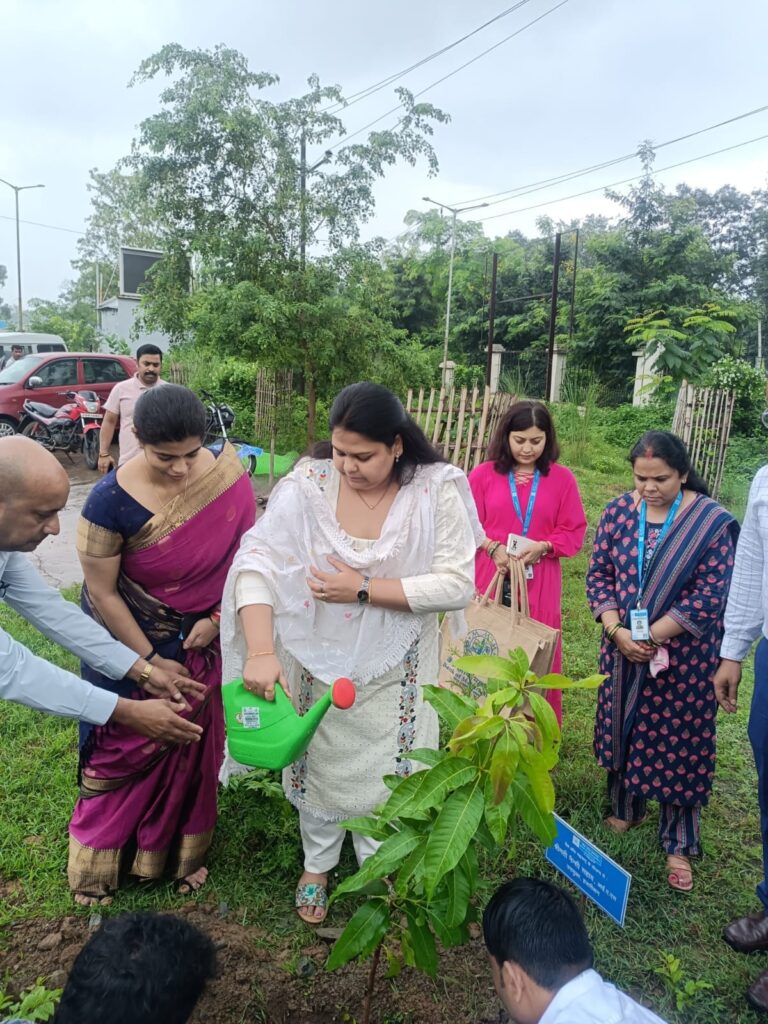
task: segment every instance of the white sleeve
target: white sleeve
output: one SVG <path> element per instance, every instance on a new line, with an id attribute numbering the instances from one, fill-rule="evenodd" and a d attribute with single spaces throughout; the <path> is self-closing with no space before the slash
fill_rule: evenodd
<path id="1" fill-rule="evenodd" d="M 5 589 L 4 598 L 9 605 L 47 637 L 56 642 L 96 670 L 112 679 L 122 679 L 139 658 L 137 654 L 115 639 L 100 625 L 83 613 L 79 607 L 63 598 L 59 592 L 46 584 L 26 558 L 16 551 L 8 557 L 2 573 L 2 583 Z"/>
<path id="2" fill-rule="evenodd" d="M 721 658 L 737 661 L 742 661 L 763 628 L 765 616 L 764 603 L 768 595 L 763 593 L 764 555 L 763 542 L 760 532 L 760 519 L 768 517 L 768 469 L 764 468 L 758 472 L 751 486 L 747 509 L 737 545 L 734 566 L 724 618 L 725 630 L 720 652 Z"/>
<path id="3" fill-rule="evenodd" d="M 235 609 L 238 613 L 244 606 L 261 604 L 274 607 L 274 598 L 264 576 L 257 571 L 247 570 L 238 575 L 235 584 Z"/>
<path id="4" fill-rule="evenodd" d="M 465 504 L 454 480 L 449 480 L 442 485 L 437 504 L 435 551 L 429 573 L 401 579 L 401 583 L 411 611 L 416 614 L 439 611 L 464 610 L 470 603 L 474 593 L 475 554 L 477 547 L 472 524 Z"/>
<path id="5" fill-rule="evenodd" d="M 4 631 L 0 629 L 0 698 L 22 704 L 46 712 L 72 718 L 79 718 L 93 724 L 103 724 L 111 717 L 117 703 L 117 695 L 97 687 L 33 654 Z"/>

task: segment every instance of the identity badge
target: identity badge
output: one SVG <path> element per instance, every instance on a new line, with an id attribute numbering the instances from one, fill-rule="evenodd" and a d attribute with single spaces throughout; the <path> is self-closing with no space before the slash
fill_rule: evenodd
<path id="1" fill-rule="evenodd" d="M 633 641 L 648 641 L 650 638 L 650 627 L 648 610 L 643 608 L 637 608 L 630 611 L 630 621 L 631 637 Z"/>

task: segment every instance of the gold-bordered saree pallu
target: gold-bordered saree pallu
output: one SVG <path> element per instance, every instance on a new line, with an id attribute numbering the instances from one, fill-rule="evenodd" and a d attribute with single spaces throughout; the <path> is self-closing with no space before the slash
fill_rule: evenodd
<path id="1" fill-rule="evenodd" d="M 112 473 L 97 485 L 88 500 L 78 531 L 78 550 L 93 557 L 110 557 L 123 552 L 118 590 L 142 630 L 161 656 L 183 662 L 193 678 L 208 685 L 204 699 L 187 698 L 192 709 L 184 715 L 204 727 L 200 742 L 182 746 L 163 746 L 114 723 L 96 727 L 81 724 L 80 794 L 70 823 L 69 884 L 74 891 L 104 896 L 115 890 L 123 870 L 149 880 L 159 877 L 167 868 L 174 878 L 182 878 L 203 866 L 215 827 L 217 778 L 224 750 L 224 728 L 221 698 L 221 660 L 218 640 L 202 651 L 183 651 L 180 633 L 184 618 L 203 617 L 220 601 L 226 576 L 242 535 L 255 520 L 255 504 L 251 483 L 233 449 L 227 445 L 213 467 L 189 488 L 187 495 L 165 511 L 152 516 L 121 489 Z M 95 684 L 133 699 L 150 699 L 128 679 L 114 682 L 83 664 L 83 676 Z M 102 621 L 85 587 L 81 604 L 88 615 Z"/>

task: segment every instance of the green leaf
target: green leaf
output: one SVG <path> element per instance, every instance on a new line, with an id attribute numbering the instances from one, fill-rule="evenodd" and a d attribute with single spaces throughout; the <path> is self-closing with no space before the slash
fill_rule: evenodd
<path id="1" fill-rule="evenodd" d="M 484 800 L 480 780 L 476 780 L 451 794 L 446 801 L 435 822 L 428 840 L 425 855 L 425 887 L 427 896 L 431 899 L 437 885 L 447 872 L 453 869 L 460 859 L 474 836 L 483 814 Z"/>
<path id="2" fill-rule="evenodd" d="M 412 797 L 411 805 L 407 809 L 409 814 L 413 809 L 424 810 L 440 805 L 448 793 L 472 781 L 478 773 L 478 768 L 471 762 L 464 758 L 458 757 L 448 757 L 438 765 L 426 772 L 424 780 L 417 793 Z"/>
<path id="3" fill-rule="evenodd" d="M 463 869 L 463 857 L 454 869 L 445 876 L 441 883 L 446 889 L 448 912 L 446 916 L 446 924 L 448 928 L 454 928 L 463 923 L 466 917 L 469 901 L 471 897 L 470 882 Z"/>
<path id="4" fill-rule="evenodd" d="M 520 748 L 514 730 L 506 729 L 496 740 L 490 766 L 490 780 L 493 792 L 493 804 L 499 805 L 506 795 L 509 785 L 517 770 L 520 754 Z"/>
<path id="5" fill-rule="evenodd" d="M 417 916 L 409 905 L 406 910 L 411 948 L 414 956 L 415 966 L 431 977 L 436 977 L 438 964 L 437 953 L 434 938 L 428 924 Z"/>
<path id="6" fill-rule="evenodd" d="M 554 689 L 597 689 L 608 677 L 603 674 L 597 674 L 575 681 L 565 676 L 557 674 L 548 674 L 537 679 L 536 684 L 539 688 Z"/>
<path id="7" fill-rule="evenodd" d="M 340 823 L 341 827 L 350 831 L 382 842 L 388 838 L 392 834 L 392 827 L 383 824 L 378 817 L 368 816 L 362 816 L 348 819 Z"/>
<path id="8" fill-rule="evenodd" d="M 464 944 L 468 939 L 468 931 L 465 923 L 451 929 L 446 923 L 449 911 L 447 900 L 441 900 L 429 904 L 427 910 L 429 919 L 435 932 L 443 945 L 447 948 Z"/>
<path id="9" fill-rule="evenodd" d="M 455 660 L 454 665 L 460 671 L 486 679 L 496 679 L 506 681 L 513 681 L 515 668 L 510 659 L 491 655 L 468 655 Z"/>
<path id="10" fill-rule="evenodd" d="M 376 899 L 365 902 L 351 918 L 339 939 L 335 943 L 325 969 L 331 971 L 337 969 L 356 957 L 362 958 L 371 954 L 385 936 L 390 924 L 390 914 L 388 904 L 382 900 Z"/>
<path id="11" fill-rule="evenodd" d="M 382 781 L 390 791 L 394 791 L 400 784 L 403 780 L 402 776 L 395 774 L 387 774 L 382 777 Z"/>
<path id="12" fill-rule="evenodd" d="M 509 654 L 509 661 L 512 667 L 512 674 L 511 679 L 519 684 L 523 683 L 530 667 L 530 661 L 524 650 L 520 647 L 513 649 Z"/>
<path id="13" fill-rule="evenodd" d="M 437 750 L 430 748 L 416 748 L 408 753 L 408 759 L 422 764 L 428 767 L 433 767 L 441 761 L 447 756 L 447 751 L 443 749 Z"/>
<path id="14" fill-rule="evenodd" d="M 542 811 L 532 794 L 528 778 L 518 776 L 512 782 L 510 788 L 513 794 L 514 808 L 526 825 L 547 848 L 554 842 L 557 832 L 553 814 L 549 812 Z"/>
<path id="15" fill-rule="evenodd" d="M 474 713 L 476 706 L 474 702 L 444 687 L 425 685 L 423 689 L 424 699 L 434 707 L 438 714 L 445 722 L 450 729 L 454 730 L 463 719 Z"/>
<path id="16" fill-rule="evenodd" d="M 541 731 L 543 741 L 546 748 L 558 750 L 561 740 L 561 732 L 556 715 L 551 705 L 544 697 L 532 690 L 528 690 L 526 694 L 533 712 L 535 721 Z"/>
<path id="17" fill-rule="evenodd" d="M 426 844 L 421 842 L 408 856 L 397 871 L 395 883 L 395 890 L 398 896 L 402 897 L 407 893 L 409 886 L 409 881 L 413 878 L 416 885 L 422 873 Z"/>
<path id="18" fill-rule="evenodd" d="M 369 882 L 382 878 L 395 870 L 405 858 L 421 841 L 421 837 L 410 829 L 404 828 L 384 841 L 374 854 L 366 860 L 356 873 L 342 882 L 335 890 L 330 900 L 334 901 L 345 893 L 357 891 Z"/>
<path id="19" fill-rule="evenodd" d="M 398 977 L 402 969 L 402 963 L 399 957 L 394 954 L 389 948 L 385 948 L 385 953 L 387 960 L 387 969 L 385 973 L 385 978 L 388 980 Z"/>
<path id="20" fill-rule="evenodd" d="M 504 843 L 507 833 L 510 814 L 512 810 L 514 802 L 513 792 L 509 784 L 501 801 L 497 804 L 494 799 L 494 788 L 492 780 L 488 775 L 485 785 L 485 804 L 484 811 L 485 821 L 496 843 L 500 845 Z"/>
<path id="21" fill-rule="evenodd" d="M 456 729 L 448 743 L 449 750 L 458 750 L 463 744 L 474 743 L 481 739 L 488 739 L 492 738 L 505 728 L 505 721 L 499 715 L 491 718 L 483 718 L 476 715 L 463 720 Z"/>
<path id="22" fill-rule="evenodd" d="M 524 691 L 521 685 L 516 684 L 515 686 L 503 688 L 496 691 L 491 695 L 490 699 L 494 708 L 498 711 L 502 708 L 512 708 L 521 702 L 524 696 Z"/>
<path id="23" fill-rule="evenodd" d="M 391 796 L 379 810 L 378 814 L 382 821 L 391 821 L 399 815 L 402 809 L 406 807 L 418 793 L 431 769 L 424 769 L 400 780 L 399 784 L 392 792 Z"/>
<path id="24" fill-rule="evenodd" d="M 544 756 L 529 746 L 522 754 L 520 765 L 528 779 L 531 789 L 531 793 L 541 810 L 546 813 L 554 812 L 555 798 L 555 791 L 547 764 Z"/>

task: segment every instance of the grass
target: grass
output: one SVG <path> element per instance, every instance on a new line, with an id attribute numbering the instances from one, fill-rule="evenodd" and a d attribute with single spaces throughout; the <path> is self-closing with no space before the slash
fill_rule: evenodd
<path id="1" fill-rule="evenodd" d="M 555 780 L 558 812 L 634 876 L 624 931 L 584 900 L 584 911 L 595 946 L 597 968 L 621 987 L 639 996 L 672 1024 L 719 1024 L 758 1021 L 744 1001 L 744 990 L 768 962 L 736 955 L 720 939 L 723 926 L 734 916 L 757 908 L 754 888 L 762 873 L 756 777 L 745 729 L 753 678 L 748 666 L 742 688 L 740 713 L 719 720 L 717 776 L 713 798 L 703 817 L 704 860 L 695 865 L 695 890 L 687 896 L 668 888 L 653 823 L 623 838 L 606 832 L 601 823 L 606 810 L 604 775 L 594 762 L 591 746 L 595 694 L 566 694 L 564 742 Z M 35 916 L 51 917 L 73 913 L 65 879 L 67 822 L 75 798 L 76 730 L 73 724 L 5 703 L 0 711 L 3 756 L 0 765 L 0 796 L 4 823 L 0 833 L 0 880 L 14 882 L 14 898 L 0 905 L 0 924 Z M 301 855 L 296 818 L 286 802 L 239 784 L 222 793 L 220 822 L 210 860 L 212 876 L 204 898 L 226 903 L 243 923 L 259 924 L 266 946 L 293 944 L 297 953 L 307 934 L 297 928 L 289 897 L 300 869 Z M 565 670 L 574 677 L 594 672 L 599 634 L 584 601 L 586 551 L 565 563 L 563 592 Z M 598 437 L 586 452 L 577 437 L 578 463 L 566 442 L 562 461 L 576 470 L 592 530 L 605 503 L 630 483 L 625 454 Z M 508 858 L 484 865 L 487 890 L 514 873 L 556 877 L 534 840 L 520 832 Z M 714 990 L 700 994 L 683 1013 L 674 1009 L 674 997 L 655 972 L 665 951 L 679 956 L 685 977 L 710 982 Z M 127 885 L 109 912 L 137 909 L 165 910 L 179 905 L 169 885 Z M 34 651 L 73 669 L 75 660 L 39 635 L 5 606 L 0 606 L 0 623 Z M 330 924 L 341 924 L 351 908 L 349 903 L 332 908 Z M 740 514 L 743 510 L 743 481 L 732 490 Z M 346 847 L 341 872 L 351 871 L 352 858 Z"/>

